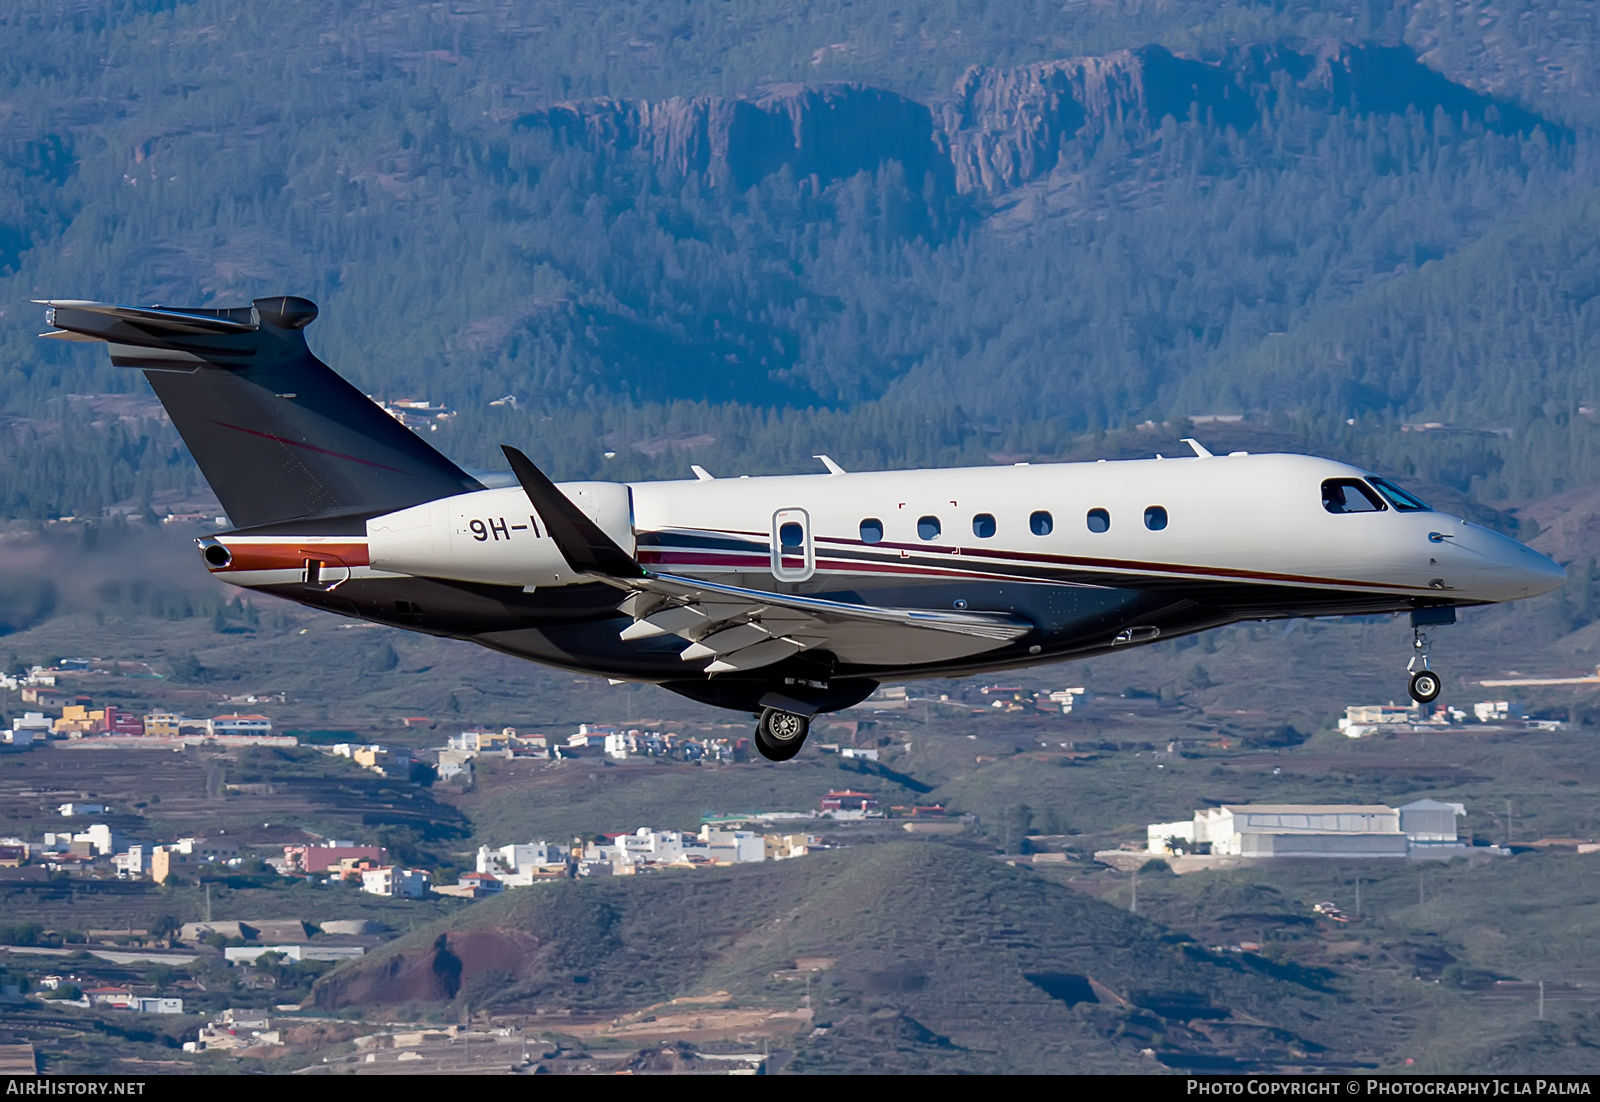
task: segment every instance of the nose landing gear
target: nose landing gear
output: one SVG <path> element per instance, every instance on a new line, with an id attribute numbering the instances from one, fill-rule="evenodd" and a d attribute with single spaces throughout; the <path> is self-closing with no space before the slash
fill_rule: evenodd
<path id="1" fill-rule="evenodd" d="M 1442 680 L 1438 674 L 1431 670 L 1428 653 L 1431 641 L 1427 628 L 1436 625 L 1456 623 L 1455 609 L 1451 607 L 1415 609 L 1411 614 L 1414 654 L 1408 665 L 1409 680 L 1408 687 L 1409 695 L 1417 704 L 1428 704 L 1437 699 L 1442 689 Z"/>
<path id="2" fill-rule="evenodd" d="M 793 758 L 801 749 L 809 731 L 810 718 L 796 713 L 768 707 L 762 711 L 753 737 L 758 753 L 770 761 L 784 761 Z"/>

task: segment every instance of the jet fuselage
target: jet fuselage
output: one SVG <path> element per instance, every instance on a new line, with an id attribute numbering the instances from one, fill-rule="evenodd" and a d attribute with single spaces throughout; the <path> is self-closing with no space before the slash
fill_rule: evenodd
<path id="1" fill-rule="evenodd" d="M 805 595 L 861 605 L 1003 614 L 1031 624 L 1031 631 L 999 647 L 973 652 L 940 639 L 886 646 L 872 638 L 826 641 L 758 677 L 864 682 L 964 674 L 1081 657 L 1249 619 L 1378 613 L 1506 601 L 1542 593 L 1561 584 L 1565 572 L 1543 555 L 1487 528 L 1383 494 L 1357 467 L 1305 455 L 1233 455 L 1124 461 L 648 482 L 617 486 L 611 511 L 594 505 L 593 518 L 648 570 L 784 595 Z M 565 568 L 520 486 L 459 495 L 433 503 L 452 542 L 435 547 L 420 577 L 374 566 L 373 547 L 383 547 L 382 517 L 366 521 L 367 534 L 234 533 L 215 537 L 230 555 L 213 573 L 223 580 L 345 614 L 478 643 L 554 666 L 617 679 L 655 681 L 715 702 L 717 675 L 704 672 L 715 656 L 684 659 L 685 639 L 665 633 L 628 641 L 617 590 Z M 1325 483 L 1339 485 L 1353 508 L 1330 512 Z M 589 482 L 562 488 L 579 503 L 603 495 Z"/>

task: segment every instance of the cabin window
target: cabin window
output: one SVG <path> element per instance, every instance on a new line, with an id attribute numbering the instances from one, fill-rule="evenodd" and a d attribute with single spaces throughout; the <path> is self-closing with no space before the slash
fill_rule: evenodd
<path id="1" fill-rule="evenodd" d="M 867 518 L 860 523 L 860 537 L 863 543 L 876 544 L 883 539 L 884 532 L 882 520 L 874 518 Z"/>
<path id="2" fill-rule="evenodd" d="M 1053 529 L 1053 519 L 1050 512 L 1041 510 L 1031 513 L 1029 521 L 1030 529 L 1033 534 L 1040 536 L 1049 535 Z"/>
<path id="3" fill-rule="evenodd" d="M 1387 507 L 1372 488 L 1357 479 L 1328 479 L 1323 482 L 1321 488 L 1323 506 L 1326 511 L 1336 514 L 1375 512 L 1384 511 Z"/>
<path id="4" fill-rule="evenodd" d="M 1432 511 L 1430 507 L 1408 492 L 1388 480 L 1374 476 L 1367 481 L 1398 511 L 1406 512 L 1417 511 Z"/>
<path id="5" fill-rule="evenodd" d="M 922 516 L 917 523 L 918 536 L 923 540 L 928 541 L 939 539 L 942 530 L 940 520 L 935 516 Z"/>
<path id="6" fill-rule="evenodd" d="M 1168 513 L 1164 507 L 1157 505 L 1148 507 L 1144 512 L 1144 523 L 1148 530 L 1155 531 L 1164 530 L 1168 524 Z"/>
<path id="7" fill-rule="evenodd" d="M 985 512 L 974 516 L 972 522 L 972 529 L 975 536 L 984 539 L 992 538 L 996 534 L 997 526 L 994 516 Z"/>
<path id="8" fill-rule="evenodd" d="M 785 550 L 802 547 L 804 542 L 804 530 L 801 524 L 791 522 L 782 524 L 779 530 L 780 544 Z"/>
<path id="9" fill-rule="evenodd" d="M 1102 508 L 1095 508 L 1088 511 L 1086 519 L 1088 529 L 1095 533 L 1103 533 L 1109 530 L 1111 521 L 1108 511 Z"/>

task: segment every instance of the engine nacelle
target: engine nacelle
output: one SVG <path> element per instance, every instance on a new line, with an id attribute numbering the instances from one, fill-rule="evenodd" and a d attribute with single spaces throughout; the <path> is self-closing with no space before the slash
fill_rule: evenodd
<path id="1" fill-rule="evenodd" d="M 529 587 L 552 587 L 585 582 L 587 577 L 574 571 L 558 549 L 545 524 L 520 487 L 484 490 L 435 500 L 369 520 L 366 525 L 370 565 L 376 569 L 417 576 Z M 627 553 L 635 553 L 629 488 L 624 484 L 601 482 L 562 483 L 557 487 Z"/>

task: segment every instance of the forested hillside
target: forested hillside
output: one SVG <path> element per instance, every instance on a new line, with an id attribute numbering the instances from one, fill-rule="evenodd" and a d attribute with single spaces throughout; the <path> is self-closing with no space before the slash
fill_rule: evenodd
<path id="1" fill-rule="evenodd" d="M 591 3 L 263 3 L 18 0 L 0 20 L 0 515 L 36 518 L 145 510 L 203 488 L 138 375 L 111 368 L 101 350 L 39 342 L 41 296 L 216 306 L 289 291 L 320 301 L 312 348 L 377 398 L 426 397 L 459 411 L 428 438 L 466 466 L 493 465 L 500 441 L 520 444 L 559 477 L 681 476 L 694 461 L 722 474 L 810 469 L 819 450 L 854 468 L 1126 453 L 1143 446 L 1138 424 L 1242 414 L 1258 436 L 1350 457 L 1497 511 L 1600 479 L 1600 225 L 1594 154 L 1596 22 L 1588 4 L 1310 3 L 1293 8 L 1228 0 L 1111 4 Z"/>

